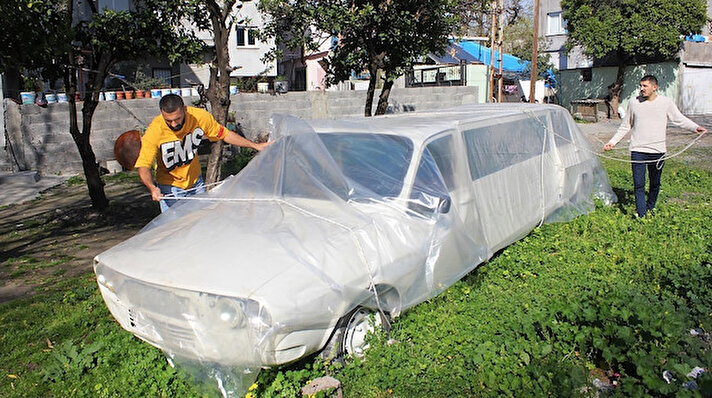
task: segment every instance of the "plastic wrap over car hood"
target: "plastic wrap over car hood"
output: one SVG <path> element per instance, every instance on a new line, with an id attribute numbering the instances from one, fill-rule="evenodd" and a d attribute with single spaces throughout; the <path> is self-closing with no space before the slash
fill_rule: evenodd
<path id="1" fill-rule="evenodd" d="M 602 167 L 563 108 L 509 104 L 505 107 L 488 105 L 462 107 L 451 110 L 385 117 L 310 121 L 279 115 L 272 116 L 271 145 L 256 156 L 242 171 L 206 193 L 181 201 L 155 219 L 135 236 L 96 257 L 95 266 L 100 289 L 109 308 L 123 327 L 164 351 L 200 379 L 215 381 L 225 396 L 242 395 L 259 368 L 296 360 L 321 348 L 338 319 L 359 304 L 394 314 L 439 293 L 501 248 L 517 240 L 544 221 L 564 221 L 593 209 L 593 197 L 615 200 Z"/>

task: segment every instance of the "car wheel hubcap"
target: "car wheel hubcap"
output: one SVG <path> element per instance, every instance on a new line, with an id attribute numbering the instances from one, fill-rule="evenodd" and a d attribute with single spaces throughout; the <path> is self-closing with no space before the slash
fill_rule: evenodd
<path id="1" fill-rule="evenodd" d="M 381 325 L 381 320 L 379 316 L 373 312 L 369 310 L 361 308 L 352 315 L 347 324 L 344 332 L 343 343 L 344 351 L 348 354 L 357 357 L 363 357 L 365 351 L 368 347 L 366 340 L 367 335 L 372 332 Z"/>

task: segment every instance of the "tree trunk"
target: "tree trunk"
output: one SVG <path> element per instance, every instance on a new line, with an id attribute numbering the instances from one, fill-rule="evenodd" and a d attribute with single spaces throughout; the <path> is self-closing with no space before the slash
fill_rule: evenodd
<path id="1" fill-rule="evenodd" d="M 370 66 L 369 71 L 370 76 L 369 85 L 367 91 L 367 95 L 365 107 L 364 112 L 364 116 L 368 117 L 372 116 L 372 109 L 373 99 L 377 82 L 378 76 L 378 69 Z"/>
<path id="2" fill-rule="evenodd" d="M 207 92 L 207 96 L 211 106 L 211 112 L 216 121 L 224 126 L 227 121 L 228 112 L 230 105 L 229 88 L 231 71 L 228 44 L 229 35 L 232 25 L 230 18 L 236 0 L 225 1 L 221 6 L 217 1 L 211 0 L 207 4 L 213 29 L 215 48 L 215 55 L 210 70 L 210 82 Z M 213 184 L 219 181 L 221 177 L 222 154 L 224 143 L 220 140 L 211 144 L 211 150 L 206 170 L 206 184 Z"/>
<path id="3" fill-rule="evenodd" d="M 75 94 L 77 90 L 76 71 L 74 67 L 65 69 L 64 79 L 67 90 L 69 104 L 70 132 L 79 152 L 90 198 L 94 209 L 100 211 L 107 210 L 109 202 L 104 192 L 104 183 L 101 179 L 98 165 L 90 142 L 91 126 L 94 113 L 98 103 L 98 92 L 96 86 L 97 81 L 103 82 L 106 73 L 97 73 L 94 79 L 90 79 L 87 92 L 84 102 L 82 110 L 82 130 L 79 129 Z M 74 60 L 70 59 L 70 65 L 74 66 Z M 69 58 L 73 58 L 71 52 Z"/>
<path id="4" fill-rule="evenodd" d="M 215 65 L 210 68 L 211 75 L 210 80 L 210 85 L 207 91 L 207 96 L 211 106 L 211 112 L 216 121 L 222 125 L 226 125 L 227 115 L 227 111 L 230 105 L 229 92 L 229 75 L 226 87 L 223 87 L 219 73 Z M 206 184 L 213 184 L 219 181 L 221 177 L 222 154 L 224 144 L 222 140 L 210 144 L 210 153 L 206 170 Z"/>
<path id="5" fill-rule="evenodd" d="M 386 80 L 380 93 L 379 100 L 375 114 L 376 116 L 385 114 L 387 110 L 388 106 L 388 100 L 394 81 L 392 80 Z"/>
<path id="6" fill-rule="evenodd" d="M 67 98 L 70 103 L 69 109 L 70 117 L 70 133 L 76 145 L 80 155 L 90 198 L 94 209 L 101 211 L 105 210 L 108 206 L 109 202 L 104 191 L 104 183 L 101 179 L 97 162 L 90 141 L 91 125 L 93 116 L 97 103 L 90 95 L 85 98 L 82 114 L 83 118 L 81 131 L 79 130 L 76 103 L 73 96 Z"/>
<path id="7" fill-rule="evenodd" d="M 110 65 L 109 57 L 100 58 L 100 62 L 94 62 L 90 64 L 92 70 L 100 70 L 89 82 L 89 89 L 92 96 L 86 96 L 82 112 L 83 116 L 83 123 L 82 130 L 79 129 L 77 108 L 75 96 L 77 89 L 77 70 L 79 70 L 74 53 L 71 49 L 65 61 L 67 65 L 64 69 L 63 78 L 69 102 L 69 111 L 70 133 L 76 145 L 80 155 L 89 193 L 93 208 L 100 211 L 106 210 L 109 202 L 104 191 L 104 184 L 100 177 L 99 168 L 90 142 L 91 124 L 94 112 L 96 108 L 99 95 L 95 88 L 98 81 L 100 89 Z M 69 20 L 65 22 L 71 26 L 74 7 L 74 1 L 67 2 Z M 93 12 L 97 12 L 95 5 L 89 2 Z"/>

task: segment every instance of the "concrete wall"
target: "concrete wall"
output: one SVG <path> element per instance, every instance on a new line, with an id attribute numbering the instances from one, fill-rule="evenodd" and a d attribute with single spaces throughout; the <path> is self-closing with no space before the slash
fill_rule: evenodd
<path id="1" fill-rule="evenodd" d="M 20 170 L 36 170 L 46 174 L 74 174 L 82 170 L 79 153 L 69 131 L 69 103 L 51 103 L 45 108 L 34 105 L 19 105 L 9 100 L 5 101 L 7 135 L 12 151 L 9 155 Z M 133 129 L 143 129 L 157 113 L 158 100 L 146 99 L 127 101 L 108 101 L 99 103 L 94 117 L 91 142 L 98 161 L 113 159 L 113 142 L 122 132 Z M 81 112 L 79 112 L 79 121 L 81 129 Z"/>
<path id="2" fill-rule="evenodd" d="M 0 152 L 0 172 L 12 171 L 12 164 L 9 157 L 7 155 L 7 144 L 5 130 L 5 115 L 4 106 L 0 106 L 0 149 L 3 149 Z M 0 104 L 2 104 L 4 100 L 3 92 L 4 78 L 4 74 L 0 74 Z"/>
<path id="3" fill-rule="evenodd" d="M 68 103 L 53 103 L 44 108 L 33 105 L 19 105 L 12 101 L 4 100 L 8 144 L 0 156 L 10 156 L 21 170 L 36 170 L 46 174 L 77 174 L 82 170 L 78 151 L 68 131 Z M 363 115 L 366 91 L 327 91 L 323 92 L 292 92 L 277 96 L 262 94 L 239 94 L 231 97 L 232 102 L 231 109 L 236 112 L 236 118 L 247 137 L 253 138 L 267 136 L 269 129 L 269 116 L 273 113 L 283 113 L 305 118 L 337 118 Z M 132 100 L 100 102 L 94 116 L 91 142 L 98 161 L 113 160 L 113 145 L 116 138 L 125 131 L 133 129 L 143 130 L 159 112 L 157 99 L 136 99 Z M 424 88 L 401 88 L 393 90 L 390 99 L 392 112 L 436 109 L 465 104 L 478 103 L 479 90 L 475 87 L 428 87 Z M 9 153 L 8 147 L 14 149 Z M 187 102 L 194 98 L 186 98 Z"/>
<path id="4" fill-rule="evenodd" d="M 688 66 L 703 67 L 712 67 L 712 44 L 708 43 L 684 42 L 683 46 L 683 50 L 681 54 L 681 61 Z"/>
<path id="5" fill-rule="evenodd" d="M 684 65 L 680 73 L 680 82 L 681 90 L 680 108 L 685 114 L 692 115 L 712 115 L 712 68 L 708 67 L 697 67 Z"/>
<path id="6" fill-rule="evenodd" d="M 617 67 L 600 67 L 591 69 L 592 81 L 582 81 L 582 69 L 560 70 L 559 98 L 561 105 L 569 109 L 571 101 L 576 99 L 599 98 L 604 98 L 608 93 L 607 87 L 616 81 Z M 635 98 L 639 92 L 639 81 L 645 74 L 652 74 L 656 76 L 659 82 L 659 92 L 671 98 L 680 106 L 679 64 L 674 62 L 659 63 L 626 67 L 623 87 L 621 95 L 621 104 L 625 109 L 629 100 Z"/>
<path id="7" fill-rule="evenodd" d="M 712 114 L 712 44 L 708 42 L 701 43 L 689 42 L 685 42 L 681 55 L 680 88 L 681 101 L 680 101 L 681 109 L 684 113 L 698 115 L 705 114 L 707 115 Z M 707 24 L 703 33 L 709 35 L 709 24 Z M 710 4 L 711 0 L 708 3 L 708 15 L 710 15 Z"/>
<path id="8" fill-rule="evenodd" d="M 466 70 L 466 78 L 467 86 L 471 86 L 478 87 L 478 103 L 482 103 L 487 102 L 487 98 L 488 92 L 487 88 L 489 84 L 488 73 L 488 66 L 484 65 L 467 65 Z"/>

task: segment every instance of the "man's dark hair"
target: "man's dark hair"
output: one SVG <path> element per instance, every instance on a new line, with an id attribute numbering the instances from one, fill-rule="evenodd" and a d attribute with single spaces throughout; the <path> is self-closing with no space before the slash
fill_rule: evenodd
<path id="1" fill-rule="evenodd" d="M 656 85 L 658 85 L 658 81 L 656 77 L 652 75 L 645 75 L 642 79 L 641 77 L 641 82 L 646 81 L 650 82 Z"/>
<path id="2" fill-rule="evenodd" d="M 173 94 L 167 94 L 160 99 L 159 103 L 159 107 L 161 111 L 168 113 L 172 113 L 184 107 L 184 103 L 182 99 L 179 95 Z"/>

